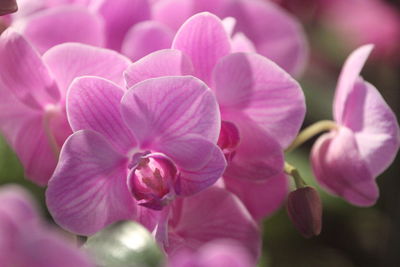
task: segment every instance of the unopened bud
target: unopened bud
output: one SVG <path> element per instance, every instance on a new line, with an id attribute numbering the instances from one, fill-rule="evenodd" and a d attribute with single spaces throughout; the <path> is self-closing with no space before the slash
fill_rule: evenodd
<path id="1" fill-rule="evenodd" d="M 15 0 L 1 0 L 0 5 L 0 16 L 3 15 L 5 15 L 11 13 L 16 12 L 18 8 Z"/>
<path id="2" fill-rule="evenodd" d="M 290 218 L 295 227 L 304 237 L 308 238 L 319 235 L 321 231 L 322 223 L 322 205 L 321 200 L 318 193 L 314 188 L 309 186 L 304 186 L 306 187 L 299 188 L 289 194 L 287 204 L 287 211 Z"/>

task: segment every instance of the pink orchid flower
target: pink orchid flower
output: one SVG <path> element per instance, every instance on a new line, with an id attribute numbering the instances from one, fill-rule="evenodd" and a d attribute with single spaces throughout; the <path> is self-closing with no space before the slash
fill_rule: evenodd
<path id="1" fill-rule="evenodd" d="M 232 28 L 233 38 L 238 46 L 246 43 L 263 55 L 273 60 L 286 70 L 294 75 L 299 75 L 304 68 L 308 52 L 307 42 L 301 26 L 292 16 L 274 4 L 259 0 L 220 0 L 216 1 L 202 0 L 169 0 L 152 2 L 147 0 L 124 0 L 120 1 L 106 0 L 46 0 L 32 2 L 24 0 L 20 5 L 20 12 L 14 16 L 13 26 L 18 28 L 36 47 L 42 53 L 54 45 L 64 42 L 80 42 L 88 44 L 102 46 L 119 51 L 128 56 L 133 60 L 137 60 L 151 52 L 170 47 L 175 32 L 187 18 L 199 12 L 208 11 L 214 13 L 222 18 L 233 17 L 238 23 Z"/>
<path id="2" fill-rule="evenodd" d="M 191 197 L 177 199 L 172 206 L 167 228 L 168 234 L 167 242 L 164 242 L 164 247 L 170 258 L 173 258 L 183 250 L 192 253 L 202 249 L 207 244 L 216 240 L 224 239 L 231 240 L 242 247 L 241 259 L 251 262 L 254 266 L 260 256 L 261 242 L 260 229 L 242 203 L 236 196 L 224 189 L 216 186 L 213 186 Z"/>
<path id="3" fill-rule="evenodd" d="M 105 46 L 104 24 L 100 15 L 89 11 L 86 7 L 79 5 L 62 5 L 48 8 L 44 1 L 40 5 L 40 1 L 35 4 L 24 2 L 20 4 L 20 11 L 13 16 L 9 25 L 21 34 L 25 36 L 41 55 L 53 46 L 67 42 L 77 42 L 101 47 Z"/>
<path id="4" fill-rule="evenodd" d="M 295 18 L 275 4 L 271 2 L 259 0 L 170 0 L 157 1 L 152 7 L 153 15 L 153 20 L 159 21 L 168 26 L 173 30 L 177 30 L 185 20 L 197 13 L 207 11 L 213 13 L 221 18 L 233 17 L 237 22 L 233 30 L 233 39 L 237 42 L 244 37 L 254 44 L 256 51 L 262 55 L 272 60 L 288 72 L 294 75 L 299 75 L 303 70 L 307 59 L 308 49 L 307 42 L 301 25 L 297 22 Z"/>
<path id="5" fill-rule="evenodd" d="M 336 90 L 333 108 L 334 118 L 337 124 L 337 128 L 321 136 L 314 145 L 311 156 L 313 171 L 319 183 L 330 192 L 343 198 L 354 205 L 363 206 L 369 206 L 374 204 L 378 197 L 379 193 L 375 178 L 385 170 L 392 162 L 399 148 L 400 141 L 398 124 L 395 116 L 375 87 L 362 79 L 359 75 L 372 49 L 372 45 L 365 45 L 354 51 L 346 61 L 340 75 Z"/>
<path id="6" fill-rule="evenodd" d="M 14 15 L 9 23 L 13 27 L 30 41 L 40 53 L 43 53 L 55 45 L 67 42 L 76 42 L 103 47 L 105 47 L 119 51 L 126 34 L 131 27 L 141 21 L 150 19 L 150 5 L 148 1 L 140 0 L 107 1 L 101 0 L 50 0 L 32 1 L 26 0 L 20 2 L 20 12 Z"/>
<path id="7" fill-rule="evenodd" d="M 63 227 L 75 233 L 89 235 L 118 220 L 136 218 L 137 204 L 148 209 L 161 210 L 177 196 L 186 196 L 196 193 L 213 184 L 222 174 L 227 164 L 223 154 L 216 144 L 220 127 L 220 115 L 215 97 L 205 84 L 193 77 L 166 77 L 144 81 L 126 91 L 117 85 L 107 80 L 94 77 L 82 77 L 75 80 L 69 90 L 67 102 L 67 114 L 73 133 L 64 144 L 56 170 L 49 182 L 46 197 L 49 210 L 56 222 Z"/>
<path id="8" fill-rule="evenodd" d="M 228 166 L 224 174 L 225 182 L 228 188 L 240 196 L 255 217 L 262 218 L 277 208 L 284 199 L 287 192 L 287 183 L 286 178 L 283 174 L 283 149 L 289 145 L 296 135 L 302 123 L 305 113 L 304 95 L 298 83 L 272 61 L 254 53 L 231 53 L 231 41 L 220 19 L 209 13 L 200 13 L 187 20 L 178 31 L 171 49 L 157 51 L 132 64 L 125 72 L 127 85 L 131 86 L 143 80 L 154 77 L 173 75 L 194 75 L 210 85 L 217 98 L 221 113 L 222 123 L 218 143 L 228 160 Z M 251 189 L 255 189 L 260 194 L 253 194 Z M 273 193 L 273 197 L 266 193 Z"/>
<path id="9" fill-rule="evenodd" d="M 375 0 L 366 1 L 360 0 L 320 0 L 321 10 L 321 20 L 323 24 L 334 32 L 340 39 L 341 43 L 350 49 L 366 43 L 371 43 L 375 45 L 374 53 L 371 55 L 373 59 L 381 59 L 389 61 L 394 61 L 398 63 L 400 60 L 400 13 L 397 7 L 387 1 Z"/>
<path id="10" fill-rule="evenodd" d="M 0 188 L 0 201 L 2 204 L 0 207 L 0 260 L 1 266 L 8 267 L 14 266 L 29 267 L 57 266 L 62 267 L 67 267 L 74 266 L 85 267 L 94 266 L 86 255 L 64 239 L 60 235 L 43 223 L 36 209 L 32 204 L 34 201 L 24 190 L 17 186 L 10 185 Z"/>
<path id="11" fill-rule="evenodd" d="M 107 0 L 52 0 L 48 1 L 44 1 L 34 4 L 30 2 L 24 2 L 21 6 L 22 13 L 14 16 L 11 25 L 15 27 L 31 41 L 37 48 L 42 53 L 46 51 L 53 46 L 65 42 L 78 42 L 105 47 L 118 51 L 122 51 L 132 59 L 137 59 L 153 51 L 164 48 L 169 47 L 172 41 L 173 33 L 169 28 L 156 21 L 151 21 L 151 6 L 149 2 L 145 0 L 121 0 L 117 1 Z M 134 50 L 126 50 L 126 41 L 132 46 L 136 46 Z M 61 27 L 64 31 L 58 31 Z M 78 27 L 80 31 L 75 31 Z"/>
<path id="12" fill-rule="evenodd" d="M 83 75 L 95 75 L 107 78 L 119 84 L 124 84 L 122 72 L 130 63 L 128 59 L 110 50 L 92 47 L 81 44 L 64 44 L 53 47 L 42 56 L 19 34 L 10 27 L 0 38 L 0 96 L 0 128 L 1 132 L 18 156 L 24 167 L 26 176 L 39 185 L 45 185 L 52 174 L 56 165 L 59 150 L 66 138 L 71 132 L 66 116 L 65 107 L 65 95 L 68 86 L 75 77 Z"/>
<path id="13" fill-rule="evenodd" d="M 144 208 L 139 206 L 137 212 L 137 220 L 143 224 L 146 228 L 154 234 L 156 239 L 164 249 L 168 256 L 172 259 L 178 254 L 183 251 L 192 254 L 199 250 L 203 246 L 216 240 L 227 239 L 240 245 L 246 249 L 245 251 L 252 263 L 255 264 L 260 256 L 261 242 L 260 230 L 257 224 L 242 203 L 235 195 L 216 184 L 195 195 L 183 198 L 177 198 L 169 207 L 168 212 L 160 211 Z"/>
<path id="14" fill-rule="evenodd" d="M 168 266 L 173 267 L 253 267 L 254 263 L 251 258 L 248 252 L 238 243 L 228 239 L 219 239 L 205 244 L 196 252 L 185 250 L 180 251 L 171 257 L 170 257 Z"/>

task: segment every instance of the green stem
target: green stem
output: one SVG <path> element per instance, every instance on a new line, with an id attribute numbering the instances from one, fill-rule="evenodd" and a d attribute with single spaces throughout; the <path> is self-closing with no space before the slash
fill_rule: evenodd
<path id="1" fill-rule="evenodd" d="M 327 120 L 323 120 L 318 122 L 317 122 L 309 126 L 302 131 L 300 133 L 292 143 L 285 151 L 285 152 L 289 152 L 295 149 L 313 137 L 322 132 L 328 131 L 337 128 L 337 124 L 333 121 Z"/>
<path id="2" fill-rule="evenodd" d="M 305 181 L 301 178 L 299 171 L 298 172 L 297 168 L 286 162 L 285 161 L 284 169 L 285 173 L 293 177 L 293 178 L 295 182 L 296 188 L 301 188 L 306 186 L 306 185 Z"/>

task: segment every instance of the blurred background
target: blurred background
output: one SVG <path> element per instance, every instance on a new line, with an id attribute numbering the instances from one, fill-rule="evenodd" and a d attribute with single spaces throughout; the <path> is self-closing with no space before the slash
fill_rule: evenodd
<path id="1" fill-rule="evenodd" d="M 322 119 L 331 119 L 331 106 L 336 83 L 342 64 L 351 51 L 363 44 L 374 43 L 375 48 L 362 73 L 364 79 L 375 85 L 399 118 L 400 115 L 400 1 L 366 0 L 272 0 L 299 18 L 303 24 L 310 44 L 310 51 L 308 67 L 300 80 L 306 96 L 308 110 L 304 127 Z M 400 177 L 400 160 L 398 156 L 391 167 L 378 178 L 381 195 L 377 204 L 369 208 L 354 207 L 340 199 L 320 191 L 324 204 L 323 227 L 321 236 L 307 240 L 301 237 L 290 223 L 283 208 L 264 222 L 264 239 L 263 256 L 260 266 L 282 267 L 291 266 L 323 267 L 338 266 L 343 267 L 400 266 Z M 44 215 L 51 221 L 44 204 L 44 190 L 24 179 L 22 167 L 14 154 L 0 136 L 0 184 L 11 183 L 21 184 L 32 192 L 41 204 Z M 315 139 L 313 139 L 297 150 L 287 155 L 287 161 L 296 166 L 308 183 L 317 187 L 311 171 L 308 158 L 310 149 Z"/>
<path id="2" fill-rule="evenodd" d="M 351 51 L 363 44 L 374 43 L 375 48 L 362 73 L 363 78 L 375 85 L 394 112 L 400 118 L 400 1 L 364 0 L 274 0 L 279 4 L 299 18 L 305 27 L 310 46 L 310 58 L 307 70 L 300 80 L 306 96 L 307 106 L 307 115 L 304 126 L 322 119 L 332 118 L 331 109 L 334 90 L 342 64 Z M 297 266 L 312 267 L 317 266 L 334 267 L 400 266 L 400 158 L 398 155 L 392 165 L 377 179 L 380 190 L 380 198 L 375 206 L 368 208 L 353 207 L 342 200 L 320 191 L 324 205 L 323 228 L 321 236 L 307 240 L 297 234 L 287 218 L 286 211 L 282 209 L 264 223 L 264 263 L 260 266 L 272 266 L 276 267 Z M 310 167 L 308 158 L 310 150 L 315 138 L 304 146 L 287 156 L 287 160 L 297 166 L 308 183 L 316 186 Z"/>

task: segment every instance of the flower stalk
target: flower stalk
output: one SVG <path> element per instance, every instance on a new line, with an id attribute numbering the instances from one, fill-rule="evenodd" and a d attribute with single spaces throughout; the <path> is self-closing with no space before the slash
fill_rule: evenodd
<path id="1" fill-rule="evenodd" d="M 337 128 L 337 124 L 333 121 L 329 120 L 323 120 L 315 123 L 309 126 L 302 131 L 300 133 L 292 143 L 285 151 L 286 152 L 290 152 L 292 151 L 306 142 L 313 137 L 323 132 L 332 130 Z"/>
<path id="2" fill-rule="evenodd" d="M 285 173 L 291 176 L 294 180 L 296 188 L 301 188 L 306 186 L 306 184 L 304 180 L 302 179 L 300 174 L 296 167 L 295 167 L 290 164 L 286 162 L 285 161 L 284 169 Z"/>

